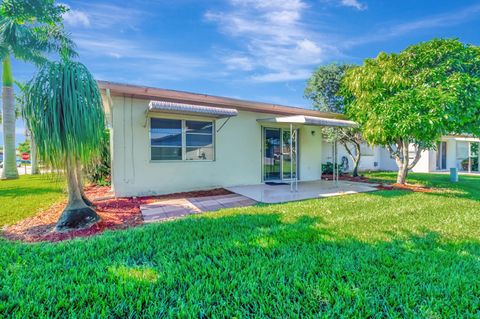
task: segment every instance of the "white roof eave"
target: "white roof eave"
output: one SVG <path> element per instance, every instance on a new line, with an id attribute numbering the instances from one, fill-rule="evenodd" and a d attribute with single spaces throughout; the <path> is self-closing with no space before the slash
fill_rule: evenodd
<path id="1" fill-rule="evenodd" d="M 297 116 L 287 116 L 271 118 L 263 119 L 259 119 L 256 121 L 263 123 L 275 123 L 294 124 L 315 126 L 336 127 L 357 127 L 358 125 L 357 123 L 352 121 L 326 118 L 299 115 Z"/>

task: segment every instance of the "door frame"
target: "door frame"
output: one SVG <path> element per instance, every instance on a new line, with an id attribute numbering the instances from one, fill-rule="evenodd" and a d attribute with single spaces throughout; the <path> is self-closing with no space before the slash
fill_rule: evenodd
<path id="1" fill-rule="evenodd" d="M 443 171 L 447 170 L 447 168 L 448 146 L 446 141 L 439 141 L 438 144 L 436 160 L 436 170 L 439 171 Z M 445 168 L 441 167 L 444 166 L 441 164 L 445 164 Z M 443 158 L 443 157 L 443 152 L 445 156 L 445 158 Z"/>
<path id="2" fill-rule="evenodd" d="M 281 154 L 280 161 L 280 179 L 265 180 L 265 136 L 266 138 L 265 132 L 267 129 L 280 130 L 280 146 L 283 151 L 283 132 L 286 131 L 290 132 L 290 128 L 270 126 L 262 126 L 261 129 L 261 179 L 262 183 L 269 182 L 288 182 L 292 180 L 289 178 L 284 178 L 284 174 L 283 165 L 284 165 L 283 154 Z M 299 136 L 300 128 L 293 128 L 297 131 L 296 136 L 296 148 L 297 160 L 295 164 L 295 170 L 298 181 L 300 176 L 299 167 L 300 169 L 299 160 L 300 156 L 299 149 L 300 149 L 299 144 Z"/>

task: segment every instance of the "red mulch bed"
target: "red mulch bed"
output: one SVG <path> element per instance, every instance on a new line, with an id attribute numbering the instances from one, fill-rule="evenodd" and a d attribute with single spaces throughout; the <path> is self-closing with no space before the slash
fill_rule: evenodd
<path id="1" fill-rule="evenodd" d="M 380 190 L 408 190 L 416 192 L 421 192 L 428 193 L 435 192 L 435 189 L 429 188 L 424 186 L 411 184 L 403 184 L 405 185 L 394 183 L 396 184 L 382 184 L 376 187 Z M 349 175 L 340 175 L 339 180 L 368 183 L 378 184 L 378 182 L 370 180 L 363 176 L 353 177 Z M 327 180 L 333 180 L 333 175 L 322 174 L 322 179 Z"/>
<path id="2" fill-rule="evenodd" d="M 342 180 L 355 182 L 372 183 L 376 183 L 372 181 L 371 181 L 367 178 L 363 176 L 361 176 L 353 177 L 349 175 L 340 175 L 338 180 Z M 322 174 L 322 179 L 325 180 L 333 180 L 333 175 L 329 174 Z"/>
<path id="3" fill-rule="evenodd" d="M 35 216 L 23 220 L 16 224 L 3 229 L 3 236 L 8 239 L 29 242 L 38 242 L 47 241 L 54 242 L 66 240 L 78 237 L 87 237 L 101 233 L 108 229 L 112 230 L 129 228 L 143 224 L 143 221 L 140 210 L 140 205 L 154 202 L 163 199 L 225 195 L 232 193 L 224 189 L 216 189 L 205 191 L 179 193 L 156 196 L 124 198 L 115 198 L 109 187 L 87 186 L 85 190 L 87 197 L 92 200 L 96 208 L 97 213 L 101 216 L 102 220 L 98 223 L 87 229 L 60 233 L 54 231 L 55 224 L 64 208 L 66 204 L 66 201 L 54 205 L 48 209 L 39 213 Z"/>
<path id="4" fill-rule="evenodd" d="M 409 190 L 414 192 L 418 192 L 429 193 L 435 192 L 435 189 L 422 186 L 418 185 L 408 184 L 403 184 L 405 185 L 394 183 L 396 184 L 386 185 L 381 185 L 377 186 L 378 189 L 383 190 Z"/>

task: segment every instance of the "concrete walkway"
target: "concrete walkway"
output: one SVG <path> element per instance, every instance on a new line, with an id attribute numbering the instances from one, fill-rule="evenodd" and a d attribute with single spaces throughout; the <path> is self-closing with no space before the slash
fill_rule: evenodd
<path id="1" fill-rule="evenodd" d="M 238 194 L 228 194 L 230 195 L 225 195 L 190 198 L 168 199 L 149 204 L 141 205 L 140 207 L 143 219 L 146 223 L 178 218 L 193 214 L 214 211 L 225 208 L 251 206 L 256 204 L 256 201 Z"/>

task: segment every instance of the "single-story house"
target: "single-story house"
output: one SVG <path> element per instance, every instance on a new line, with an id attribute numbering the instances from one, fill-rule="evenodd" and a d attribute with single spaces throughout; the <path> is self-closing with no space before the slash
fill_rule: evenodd
<path id="1" fill-rule="evenodd" d="M 323 149 L 321 128 L 325 126 L 342 127 L 356 125 L 338 114 L 321 112 L 307 109 L 200 94 L 99 81 L 108 122 L 111 130 L 112 186 L 117 196 L 136 196 L 190 191 L 210 188 L 260 184 L 266 182 L 312 181 L 321 179 L 321 167 L 324 152 L 331 152 Z"/>
<path id="2" fill-rule="evenodd" d="M 199 190 L 220 187 L 320 180 L 322 175 L 322 163 L 333 162 L 332 144 L 326 141 L 321 132 L 322 127 L 347 127 L 357 125 L 343 118 L 340 114 L 323 112 L 294 107 L 235 99 L 210 95 L 99 81 L 109 127 L 111 131 L 112 187 L 117 196 L 138 196 Z M 452 167 L 468 171 L 479 171 L 478 160 L 472 159 L 472 153 L 480 139 L 464 136 L 446 136 L 441 139 L 437 150 L 425 151 L 413 172 L 431 172 L 447 170 Z M 361 148 L 362 155 L 359 170 L 398 170 L 395 162 L 384 147 L 371 147 L 365 144 Z M 353 165 L 344 148 L 338 144 L 337 163 L 348 159 L 350 171 Z"/>

